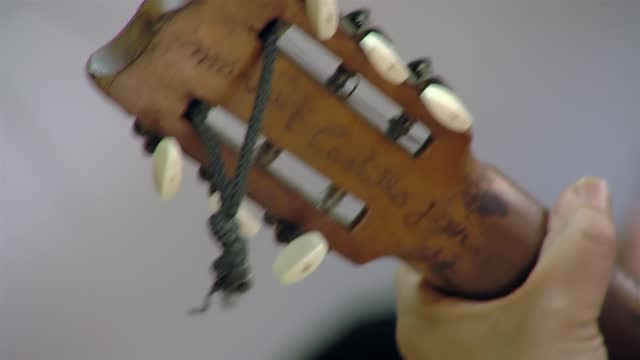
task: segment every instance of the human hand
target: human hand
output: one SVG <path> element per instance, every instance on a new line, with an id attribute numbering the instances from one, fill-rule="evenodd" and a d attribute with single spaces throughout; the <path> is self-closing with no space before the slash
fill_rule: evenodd
<path id="1" fill-rule="evenodd" d="M 439 359 L 541 360 L 606 359 L 607 353 L 598 324 L 598 319 L 607 291 L 616 255 L 616 241 L 615 226 L 610 207 L 610 196 L 605 181 L 585 177 L 564 192 L 550 213 L 549 226 L 538 263 L 524 284 L 506 297 L 484 302 L 446 297 L 423 284 L 419 274 L 405 264 L 400 267 L 397 277 L 397 340 L 401 351 L 408 360 Z"/>

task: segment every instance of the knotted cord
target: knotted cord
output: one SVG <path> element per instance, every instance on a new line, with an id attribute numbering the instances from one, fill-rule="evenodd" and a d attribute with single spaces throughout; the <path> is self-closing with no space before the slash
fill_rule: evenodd
<path id="1" fill-rule="evenodd" d="M 221 292 L 228 296 L 244 293 L 252 287 L 252 276 L 248 258 L 248 241 L 240 234 L 236 216 L 244 196 L 248 174 L 254 159 L 255 147 L 261 131 L 263 116 L 270 96 L 273 71 L 278 53 L 277 42 L 277 27 L 267 28 L 263 35 L 263 67 L 257 89 L 256 98 L 242 145 L 240 149 L 235 175 L 231 180 L 227 177 L 225 167 L 215 133 L 206 122 L 211 106 L 199 100 L 192 101 L 185 114 L 198 134 L 206 149 L 209 161 L 206 171 L 210 176 L 212 189 L 220 193 L 221 208 L 209 217 L 208 224 L 213 235 L 222 248 L 222 254 L 213 262 L 211 269 L 215 279 L 200 308 L 193 309 L 190 313 L 197 314 L 206 312 L 210 305 L 210 301 L 215 293 Z"/>

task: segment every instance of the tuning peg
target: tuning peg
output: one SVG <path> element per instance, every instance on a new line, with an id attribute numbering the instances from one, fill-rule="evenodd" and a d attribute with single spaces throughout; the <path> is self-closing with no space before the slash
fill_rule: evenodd
<path id="1" fill-rule="evenodd" d="M 360 46 L 368 60 L 378 73 L 381 76 L 387 81 L 395 85 L 399 85 L 409 78 L 411 74 L 410 70 L 393 47 L 387 37 L 379 31 L 375 29 L 371 29 L 364 35 L 360 41 Z"/>
<path id="2" fill-rule="evenodd" d="M 172 137 L 164 137 L 158 144 L 153 152 L 152 165 L 152 172 L 155 187 L 161 198 L 167 200 L 173 198 L 179 189 L 182 181 L 183 159 L 181 148 L 177 140 Z"/>
<path id="3" fill-rule="evenodd" d="M 328 40 L 335 35 L 339 27 L 340 13 L 337 0 L 306 0 L 306 9 L 308 18 L 311 26 L 317 38 L 323 41 Z"/>
<path id="4" fill-rule="evenodd" d="M 328 252 L 328 244 L 323 235 L 319 232 L 314 231 L 303 234 L 298 237 L 284 248 L 274 262 L 273 267 L 273 271 L 283 285 L 290 285 L 301 281 L 306 278 L 317 269 L 325 258 Z"/>
<path id="5" fill-rule="evenodd" d="M 430 83 L 421 94 L 421 98 L 426 107 L 430 110 L 436 121 L 448 129 L 455 132 L 461 133 L 465 132 L 471 128 L 473 122 L 472 117 L 462 100 L 449 89 L 443 85 L 438 83 Z"/>
<path id="6" fill-rule="evenodd" d="M 241 205 L 236 215 L 236 220 L 238 221 L 239 229 L 240 234 L 245 237 L 250 238 L 255 237 L 258 233 L 262 227 L 262 223 L 259 219 L 252 215 L 250 211 L 242 204 Z M 215 212 L 219 211 L 221 207 L 221 202 L 220 195 L 217 191 L 209 197 L 209 206 L 212 211 Z"/>

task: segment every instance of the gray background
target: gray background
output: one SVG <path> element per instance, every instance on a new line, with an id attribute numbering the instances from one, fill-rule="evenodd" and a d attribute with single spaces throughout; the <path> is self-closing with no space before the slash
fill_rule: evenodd
<path id="1" fill-rule="evenodd" d="M 86 56 L 116 33 L 133 13 L 139 2 L 130 0 L 70 0 L 48 1 L 0 0 L 0 340 L 1 360 L 226 359 L 292 359 L 294 349 L 305 347 L 342 327 L 349 319 L 392 305 L 393 261 L 383 261 L 358 269 L 333 256 L 307 281 L 292 288 L 280 288 L 269 271 L 277 250 L 266 229 L 253 243 L 252 259 L 258 272 L 256 289 L 232 312 L 213 311 L 202 318 L 187 318 L 184 311 L 199 302 L 208 283 L 207 266 L 216 253 L 204 228 L 206 205 L 203 186 L 196 181 L 191 167 L 178 199 L 167 204 L 158 200 L 150 186 L 150 163 L 142 154 L 140 142 L 130 135 L 130 120 L 95 92 L 83 76 Z M 636 201 L 640 167 L 635 139 L 640 129 L 637 112 L 640 77 L 640 2 L 636 0 L 472 0 L 342 1 L 345 11 L 366 3 L 407 60 L 424 55 L 433 56 L 438 71 L 453 84 L 477 118 L 475 149 L 480 157 L 496 164 L 549 204 L 564 187 L 582 175 L 602 175 L 611 181 L 617 219 L 623 225 Z"/>

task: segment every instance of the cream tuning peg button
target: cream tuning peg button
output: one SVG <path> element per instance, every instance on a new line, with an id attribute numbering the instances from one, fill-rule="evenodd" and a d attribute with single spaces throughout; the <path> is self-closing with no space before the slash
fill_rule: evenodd
<path id="1" fill-rule="evenodd" d="M 309 21 L 313 31 L 315 32 L 316 37 L 322 41 L 328 40 L 335 35 L 339 27 L 340 13 L 337 0 L 306 0 L 306 10 Z"/>
<path id="2" fill-rule="evenodd" d="M 181 186 L 183 174 L 183 156 L 181 148 L 177 140 L 172 137 L 164 137 L 157 145 L 152 156 L 152 171 L 153 179 L 156 190 L 163 200 L 168 200 L 173 198 L 176 194 Z"/>
<path id="3" fill-rule="evenodd" d="M 473 122 L 472 116 L 461 99 L 450 90 L 444 86 L 439 84 L 433 83 L 428 86 L 421 95 L 421 99 L 425 105 L 430 111 L 434 117 L 441 125 L 450 130 L 459 133 L 467 132 L 471 127 Z"/>
<path id="4" fill-rule="evenodd" d="M 238 223 L 239 227 L 239 231 L 241 235 L 247 238 L 252 238 L 256 236 L 260 230 L 262 226 L 262 222 L 249 211 L 244 204 L 241 204 L 236 215 L 236 219 Z M 216 212 L 220 210 L 221 204 L 220 194 L 216 192 L 210 196 L 209 201 L 209 206 L 212 211 Z"/>
<path id="5" fill-rule="evenodd" d="M 395 85 L 399 85 L 409 78 L 410 74 L 410 70 L 395 50 L 389 41 L 381 34 L 375 31 L 371 31 L 360 40 L 360 47 L 371 64 L 382 77 L 387 81 Z"/>
<path id="6" fill-rule="evenodd" d="M 307 277 L 317 269 L 328 253 L 328 244 L 322 233 L 314 231 L 303 234 L 295 239 L 284 248 L 276 259 L 273 265 L 273 270 L 282 285 L 290 285 L 301 281 Z"/>

